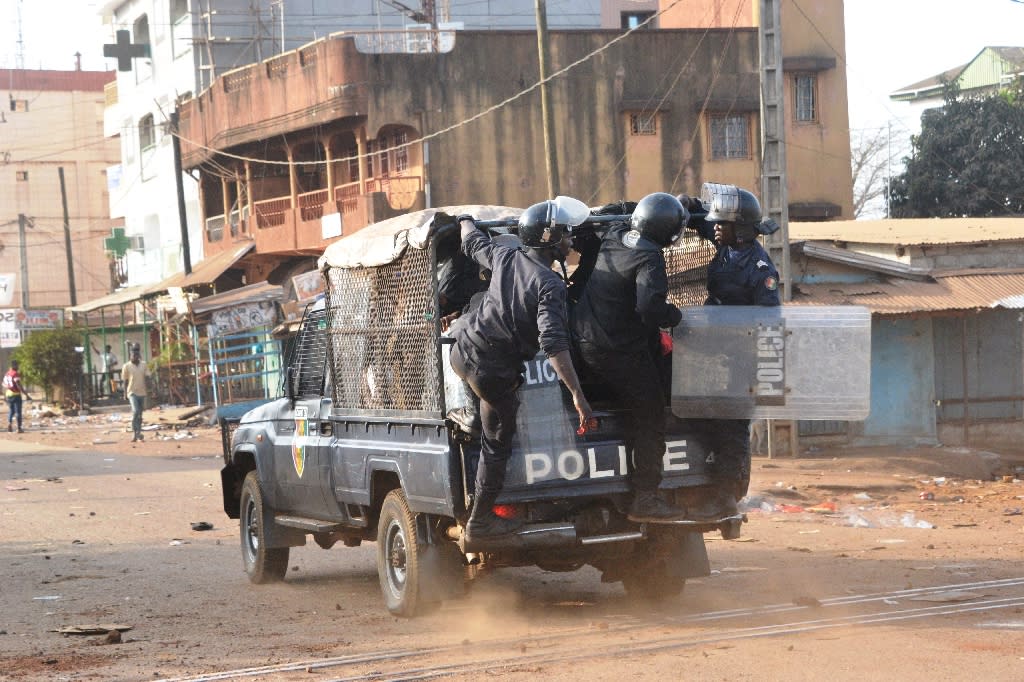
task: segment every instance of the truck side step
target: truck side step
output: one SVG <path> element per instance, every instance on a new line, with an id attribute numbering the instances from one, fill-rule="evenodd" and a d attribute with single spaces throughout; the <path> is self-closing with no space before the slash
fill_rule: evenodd
<path id="1" fill-rule="evenodd" d="M 275 523 L 280 525 L 304 530 L 309 532 L 322 533 L 336 532 L 345 528 L 344 524 L 324 522 L 314 519 L 296 516 L 276 515 L 274 519 Z"/>

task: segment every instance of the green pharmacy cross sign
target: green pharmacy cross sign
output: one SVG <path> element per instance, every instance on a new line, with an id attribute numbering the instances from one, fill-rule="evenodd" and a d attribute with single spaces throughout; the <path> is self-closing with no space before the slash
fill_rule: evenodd
<path id="1" fill-rule="evenodd" d="M 125 228 L 116 227 L 111 230 L 112 236 L 104 239 L 104 250 L 117 258 L 123 258 L 129 249 L 131 242 L 125 235 Z"/>
<path id="2" fill-rule="evenodd" d="M 132 60 L 136 58 L 144 58 L 150 56 L 149 44 L 144 43 L 138 44 L 131 43 L 131 36 L 129 30 L 117 30 L 116 35 L 116 43 L 103 45 L 104 56 L 110 58 L 116 58 L 118 63 L 118 71 L 130 71 L 132 67 Z"/>

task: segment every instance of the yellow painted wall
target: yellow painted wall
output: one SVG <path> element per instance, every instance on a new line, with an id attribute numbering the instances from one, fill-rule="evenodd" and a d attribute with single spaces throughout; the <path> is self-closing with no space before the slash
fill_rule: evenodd
<path id="1" fill-rule="evenodd" d="M 795 123 L 794 72 L 785 72 L 785 95 L 787 172 L 789 204 L 827 202 L 840 206 L 841 218 L 853 218 L 853 208 L 847 85 L 845 67 L 845 32 L 842 2 L 803 2 L 798 9 L 792 0 L 782 0 L 781 15 L 784 59 L 801 58 L 834 59 L 834 68 L 817 71 L 819 120 L 814 123 Z M 686 0 L 668 11 L 661 18 L 662 28 L 742 27 L 758 25 L 759 2 L 755 0 Z M 747 165 L 737 161 L 717 162 L 705 161 L 705 177 L 710 179 L 714 175 L 752 178 L 745 186 L 759 188 L 760 158 L 755 156 Z M 671 4 L 671 0 L 660 0 L 660 6 L 663 10 Z M 738 180 L 722 180 L 739 184 Z"/>

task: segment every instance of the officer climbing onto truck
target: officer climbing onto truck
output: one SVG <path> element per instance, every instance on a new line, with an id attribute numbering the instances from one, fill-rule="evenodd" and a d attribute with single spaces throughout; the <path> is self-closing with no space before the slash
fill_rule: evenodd
<path id="1" fill-rule="evenodd" d="M 760 201 L 750 192 L 731 184 L 703 183 L 700 200 L 680 194 L 679 200 L 693 213 L 708 211 L 705 217 L 694 216 L 686 226 L 696 230 L 701 237 L 715 243 L 717 252 L 708 267 L 707 280 L 708 297 L 704 305 L 780 306 L 778 288 L 779 274 L 767 252 L 757 240 L 758 235 L 775 233 L 779 226 L 772 220 L 762 220 Z M 705 499 L 704 503 L 688 510 L 688 519 L 700 521 L 713 521 L 737 514 L 737 501 L 745 496 L 749 486 L 751 461 L 749 436 L 750 422 L 745 419 L 709 419 L 700 421 L 714 455 L 710 473 L 717 491 Z"/>
<path id="2" fill-rule="evenodd" d="M 555 260 L 562 262 L 569 252 L 569 233 L 571 229 L 556 200 L 531 205 L 519 218 L 518 229 L 523 249 L 497 245 L 485 232 L 478 229 L 471 215 L 460 215 L 455 219 L 460 226 L 463 253 L 491 272 L 490 284 L 479 305 L 471 307 L 451 329 L 455 342 L 450 357 L 451 368 L 466 381 L 479 400 L 482 426 L 482 451 L 475 482 L 475 498 L 465 532 L 466 543 L 512 534 L 522 526 L 522 520 L 501 518 L 492 509 L 503 487 L 515 429 L 523 364 L 543 349 L 558 376 L 570 392 L 582 428 L 593 418 L 571 361 L 565 280 L 550 268 Z"/>
<path id="3" fill-rule="evenodd" d="M 628 409 L 632 422 L 626 438 L 627 449 L 633 453 L 630 480 L 634 495 L 628 514 L 629 520 L 636 522 L 672 522 L 684 518 L 686 510 L 675 507 L 658 496 L 665 450 L 665 397 L 654 354 L 662 328 L 674 327 L 682 319 L 679 309 L 667 300 L 668 282 L 662 250 L 677 240 L 689 218 L 688 211 L 675 196 L 665 193 L 654 193 L 638 201 L 627 222 L 608 229 L 602 239 L 593 267 L 574 312 L 573 329 L 582 361 L 611 391 L 623 409 Z"/>

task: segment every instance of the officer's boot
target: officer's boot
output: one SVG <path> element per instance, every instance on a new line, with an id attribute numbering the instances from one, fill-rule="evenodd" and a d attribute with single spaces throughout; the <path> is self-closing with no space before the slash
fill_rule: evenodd
<path id="1" fill-rule="evenodd" d="M 706 523 L 714 523 L 727 518 L 739 515 L 736 497 L 734 495 L 735 483 L 720 482 L 708 487 L 707 493 L 700 502 L 688 508 L 687 520 Z"/>
<path id="2" fill-rule="evenodd" d="M 465 406 L 450 410 L 447 416 L 460 430 L 474 438 L 479 438 L 481 431 L 481 419 L 477 405 L 472 401 Z"/>
<path id="3" fill-rule="evenodd" d="M 667 502 L 659 496 L 656 489 L 639 489 L 635 491 L 634 498 L 627 516 L 630 521 L 636 522 L 669 523 L 686 518 L 686 511 Z"/>
<path id="4" fill-rule="evenodd" d="M 521 528 L 523 524 L 519 519 L 506 519 L 498 516 L 493 510 L 494 498 L 478 498 L 474 503 L 467 525 L 465 535 L 466 541 L 470 543 L 481 539 L 488 539 L 513 534 Z"/>

